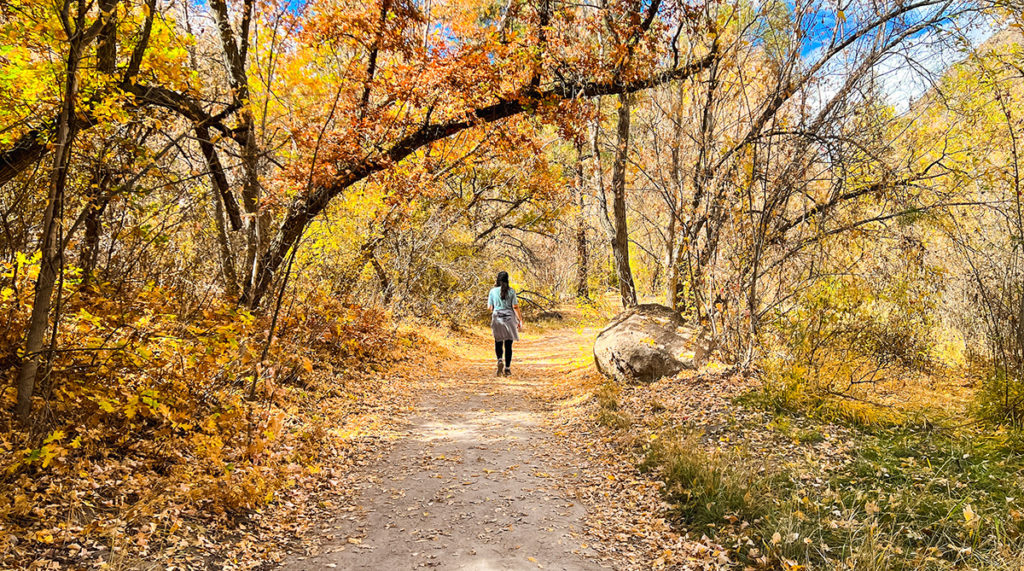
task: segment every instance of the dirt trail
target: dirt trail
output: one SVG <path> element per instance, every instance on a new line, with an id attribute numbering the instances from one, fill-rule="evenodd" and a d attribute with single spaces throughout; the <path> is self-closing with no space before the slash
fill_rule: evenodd
<path id="1" fill-rule="evenodd" d="M 356 510 L 340 514 L 330 530 L 336 539 L 324 545 L 319 555 L 291 559 L 283 569 L 351 569 L 396 570 L 426 568 L 481 570 L 528 569 L 585 570 L 608 568 L 598 562 L 582 531 L 584 508 L 558 490 L 555 482 L 572 473 L 579 459 L 544 427 L 549 406 L 535 394 L 579 357 L 589 335 L 560 331 L 533 335 L 516 344 L 512 378 L 495 378 L 493 353 L 487 342 L 444 364 L 428 382 L 405 433 L 376 465 L 369 466 L 361 478 Z"/>

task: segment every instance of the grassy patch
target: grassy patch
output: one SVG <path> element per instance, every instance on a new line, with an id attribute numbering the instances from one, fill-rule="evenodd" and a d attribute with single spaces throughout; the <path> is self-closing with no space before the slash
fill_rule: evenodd
<path id="1" fill-rule="evenodd" d="M 607 382 L 598 389 L 595 394 L 599 407 L 595 419 L 598 424 L 605 427 L 617 430 L 626 430 L 630 428 L 632 424 L 632 417 L 627 413 L 620 410 L 618 399 L 621 390 L 619 386 L 612 382 Z"/>
<path id="2" fill-rule="evenodd" d="M 734 404 L 766 410 L 782 416 L 805 416 L 814 420 L 829 423 L 835 423 L 866 431 L 903 426 L 914 421 L 914 417 L 896 409 L 864 401 L 808 391 L 799 384 L 786 385 L 766 384 L 760 388 L 734 398 Z"/>
<path id="3" fill-rule="evenodd" d="M 732 451 L 706 452 L 696 434 L 680 438 L 662 437 L 651 443 L 640 467 L 642 472 L 656 472 L 665 485 L 664 494 L 672 506 L 673 514 L 684 523 L 697 528 L 716 527 L 724 523 L 757 520 L 766 513 L 768 506 L 763 500 L 771 484 L 770 479 L 744 459 L 742 454 Z"/>
<path id="4" fill-rule="evenodd" d="M 619 404 L 618 399 L 621 392 L 621 388 L 613 382 L 605 382 L 595 393 L 595 397 L 601 410 L 616 411 L 619 409 Z"/>
<path id="5" fill-rule="evenodd" d="M 800 390 L 784 394 L 758 389 L 731 402 L 745 406 L 709 415 L 679 408 L 676 402 L 708 404 L 697 397 L 664 400 L 661 393 L 644 397 L 610 384 L 598 392 L 598 422 L 624 431 L 625 441 L 643 456 L 639 468 L 664 483 L 663 493 L 674 519 L 697 536 L 707 534 L 729 549 L 736 563 L 761 567 L 802 565 L 812 569 L 1024 569 L 1024 435 L 1018 431 L 936 420 L 927 410 L 890 409 L 848 399 L 812 398 Z M 667 396 L 670 390 L 701 392 L 703 387 L 658 388 Z"/>
<path id="6" fill-rule="evenodd" d="M 596 394 L 598 423 L 617 429 L 617 440 L 641 458 L 639 468 L 664 483 L 663 492 L 674 520 L 697 537 L 708 535 L 730 551 L 730 557 L 739 564 L 763 568 L 802 566 L 812 569 L 1024 569 L 1024 433 L 972 423 L 926 406 L 893 408 L 825 395 L 814 396 L 793 386 L 787 391 L 740 386 L 730 394 L 725 381 L 708 384 L 676 382 L 637 388 L 606 384 Z"/>
<path id="7" fill-rule="evenodd" d="M 602 409 L 597 412 L 596 420 L 599 425 L 616 430 L 626 430 L 630 428 L 632 424 L 632 420 L 631 416 L 625 413 L 606 409 Z"/>
<path id="8" fill-rule="evenodd" d="M 853 568 L 911 569 L 968 567 L 983 568 L 1015 568 L 1022 563 L 1024 522 L 1020 504 L 1024 469 L 1017 438 L 1001 434 L 956 434 L 897 429 L 862 437 L 851 462 L 831 474 L 824 489 L 800 486 L 760 523 L 764 534 L 780 532 L 773 545 L 782 557 L 818 564 L 844 563 Z"/>
<path id="9" fill-rule="evenodd" d="M 768 425 L 769 428 L 791 439 L 798 444 L 813 444 L 821 442 L 825 440 L 825 435 L 818 427 L 811 427 L 805 428 L 794 425 L 791 417 L 784 415 L 777 415 Z"/>
<path id="10" fill-rule="evenodd" d="M 858 437 L 856 452 L 843 467 L 809 477 L 796 477 L 790 469 L 767 468 L 739 450 L 707 450 L 696 435 L 663 436 L 651 443 L 640 469 L 656 473 L 665 484 L 664 494 L 676 519 L 698 533 L 707 533 L 733 549 L 742 563 L 767 565 L 779 561 L 819 568 L 888 569 L 1019 568 L 1024 562 L 1024 464 L 1020 437 L 1006 432 L 987 435 L 889 429 Z M 819 430 L 789 429 L 807 442 L 822 434 Z"/>
<path id="11" fill-rule="evenodd" d="M 1004 370 L 994 370 L 984 376 L 980 389 L 975 400 L 974 412 L 977 417 L 996 425 L 1009 425 L 1019 429 L 1024 428 L 1024 382 L 1020 379 Z"/>

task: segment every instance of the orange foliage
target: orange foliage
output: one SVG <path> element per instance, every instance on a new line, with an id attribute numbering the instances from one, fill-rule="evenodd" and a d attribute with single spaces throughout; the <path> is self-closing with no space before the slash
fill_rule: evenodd
<path id="1" fill-rule="evenodd" d="M 11 429 L 0 433 L 0 530 L 0 546 L 19 538 L 7 562 L 28 561 L 50 549 L 53 542 L 94 540 L 104 544 L 125 533 L 139 536 L 136 547 L 143 555 L 147 544 L 178 529 L 183 519 L 231 520 L 272 501 L 301 475 L 316 472 L 321 449 L 331 441 L 322 423 L 325 414 L 344 413 L 357 398 L 349 388 L 337 386 L 340 370 L 352 374 L 391 360 L 394 335 L 383 311 L 352 306 L 322 296 L 310 304 L 318 311 L 285 312 L 266 362 L 258 364 L 269 323 L 218 299 L 201 309 L 182 314 L 174 291 L 148 283 L 129 296 L 106 284 L 86 291 L 69 279 L 64 287 L 63 321 L 49 373 L 45 378 L 37 405 L 45 410 L 45 433 L 32 433 Z M 0 355 L 15 355 L 30 308 L 32 284 L 39 263 L 19 255 L 17 265 L 0 266 L 14 286 L 0 291 L 0 312 L 9 324 L 0 335 Z M 15 364 L 4 362 L 4 407 L 13 405 Z M 255 398 L 248 398 L 255 371 L 259 376 Z M 320 408 L 327 398 L 334 410 Z"/>

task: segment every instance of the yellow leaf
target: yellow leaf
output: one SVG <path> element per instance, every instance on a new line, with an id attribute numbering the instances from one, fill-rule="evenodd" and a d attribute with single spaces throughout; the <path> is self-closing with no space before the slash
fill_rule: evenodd
<path id="1" fill-rule="evenodd" d="M 54 431 L 44 440 L 44 444 L 47 444 L 51 442 L 63 440 L 65 436 L 64 430 L 59 429 Z"/>
<path id="2" fill-rule="evenodd" d="M 970 524 L 978 517 L 969 503 L 968 505 L 963 508 L 963 515 L 966 523 Z"/>

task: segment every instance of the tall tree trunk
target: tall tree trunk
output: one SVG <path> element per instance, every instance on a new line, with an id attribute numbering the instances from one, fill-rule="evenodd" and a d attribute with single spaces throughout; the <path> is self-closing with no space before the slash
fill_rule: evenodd
<path id="1" fill-rule="evenodd" d="M 608 214 L 609 211 L 600 152 L 600 137 L 601 127 L 600 123 L 601 109 L 600 99 L 597 104 L 597 115 L 592 125 L 590 142 L 593 159 L 593 173 L 594 185 L 599 202 L 600 210 L 598 220 L 610 243 L 614 239 L 615 231 L 614 226 Z"/>
<path id="2" fill-rule="evenodd" d="M 63 246 L 60 235 L 63 212 L 62 205 L 72 144 L 75 134 L 75 102 L 79 86 L 78 74 L 84 40 L 83 33 L 85 9 L 80 3 L 78 12 L 76 33 L 71 36 L 67 62 L 64 99 L 53 144 L 53 160 L 46 207 L 44 212 L 41 241 L 41 264 L 35 287 L 33 306 L 26 336 L 24 355 L 17 381 L 17 396 L 16 417 L 24 425 L 29 421 L 38 368 L 43 361 L 43 344 L 49 324 L 51 302 L 63 252 Z"/>
<path id="3" fill-rule="evenodd" d="M 241 107 L 238 131 L 241 142 L 242 174 L 242 203 L 245 214 L 245 232 L 246 246 L 244 268 L 247 290 L 253 287 L 259 274 L 259 255 L 270 243 L 268 230 L 271 220 L 268 212 L 260 209 L 259 164 L 259 150 L 248 84 L 246 61 L 249 42 L 249 27 L 254 7 L 253 0 L 245 0 L 243 4 L 241 28 L 237 35 L 230 21 L 226 0 L 210 0 L 210 4 L 217 26 L 229 82 L 232 90 L 233 101 Z"/>
<path id="4" fill-rule="evenodd" d="M 108 167 L 100 164 L 93 178 L 90 191 L 94 193 L 90 198 L 85 207 L 84 220 L 84 236 L 80 246 L 79 255 L 79 265 L 82 270 L 82 287 L 88 286 L 96 267 L 102 230 L 102 216 L 109 202 L 110 196 L 110 187 L 113 175 Z"/>
<path id="5" fill-rule="evenodd" d="M 668 201 L 669 211 L 669 224 L 666 242 L 666 270 L 665 305 L 675 310 L 679 310 L 679 281 L 681 273 L 682 240 L 679 233 L 686 233 L 681 221 L 685 206 L 683 198 L 684 179 L 680 149 L 683 143 L 684 108 L 687 91 L 685 82 L 679 81 L 675 102 L 673 135 L 671 148 L 669 189 L 671 193 Z"/>
<path id="6" fill-rule="evenodd" d="M 630 266 L 629 246 L 626 213 L 626 191 L 625 187 L 626 169 L 629 148 L 631 104 L 629 94 L 619 94 L 619 101 L 617 131 L 617 137 L 611 184 L 613 199 L 613 212 L 614 234 L 612 241 L 612 247 L 616 268 L 622 305 L 626 308 L 637 305 L 637 296 Z"/>
<path id="7" fill-rule="evenodd" d="M 109 202 L 109 194 L 114 175 L 104 158 L 101 151 L 90 188 L 91 195 L 86 205 L 84 221 L 85 231 L 79 254 L 79 264 L 82 269 L 82 286 L 89 286 L 96 264 L 102 230 L 102 216 Z M 97 40 L 96 55 L 97 59 L 96 70 L 112 77 L 116 70 L 117 46 L 117 5 L 119 0 L 100 0 L 99 9 L 106 19 L 99 33 Z"/>
<path id="8" fill-rule="evenodd" d="M 257 261 L 259 254 L 269 241 L 267 230 L 270 222 L 268 214 L 259 210 L 259 191 L 257 161 L 257 153 L 255 132 L 251 116 L 248 109 L 243 109 L 244 117 L 241 128 L 246 132 L 245 143 L 242 151 L 243 171 L 242 200 L 245 213 L 246 230 L 245 234 L 246 240 L 245 274 L 248 282 L 252 283 L 257 273 Z"/>
<path id="9" fill-rule="evenodd" d="M 221 274 L 227 295 L 234 299 L 238 299 L 239 291 L 234 255 L 231 249 L 227 224 L 230 220 L 232 230 L 242 229 L 243 223 L 234 196 L 230 190 L 226 176 L 208 129 L 205 125 L 197 124 L 195 130 L 198 143 L 206 164 L 211 184 L 210 200 L 217 236 Z"/>
<path id="10" fill-rule="evenodd" d="M 99 8 L 105 20 L 98 36 L 96 53 L 97 57 L 97 71 L 112 75 L 116 70 L 117 44 L 117 5 L 120 0 L 99 0 Z"/>
<path id="11" fill-rule="evenodd" d="M 678 292 L 679 270 L 677 261 L 676 230 L 676 220 L 674 215 L 670 217 L 668 230 L 666 239 L 665 258 L 665 266 L 666 270 L 665 283 L 665 305 L 675 310 L 678 309 Z"/>
<path id="12" fill-rule="evenodd" d="M 576 249 L 577 261 L 576 284 L 576 297 L 582 299 L 589 299 L 589 255 L 586 231 L 586 222 L 584 210 L 585 205 L 583 188 L 584 178 L 583 152 L 582 143 L 578 142 L 576 146 L 577 156 L 575 171 L 574 190 L 577 202 L 576 222 Z"/>
<path id="13" fill-rule="evenodd" d="M 212 215 L 215 221 L 216 235 L 220 260 L 220 267 L 226 295 L 233 299 L 237 299 L 240 293 L 233 254 L 231 248 L 225 216 L 222 195 L 217 191 L 216 184 L 211 184 L 210 193 L 210 199 L 213 209 Z"/>

